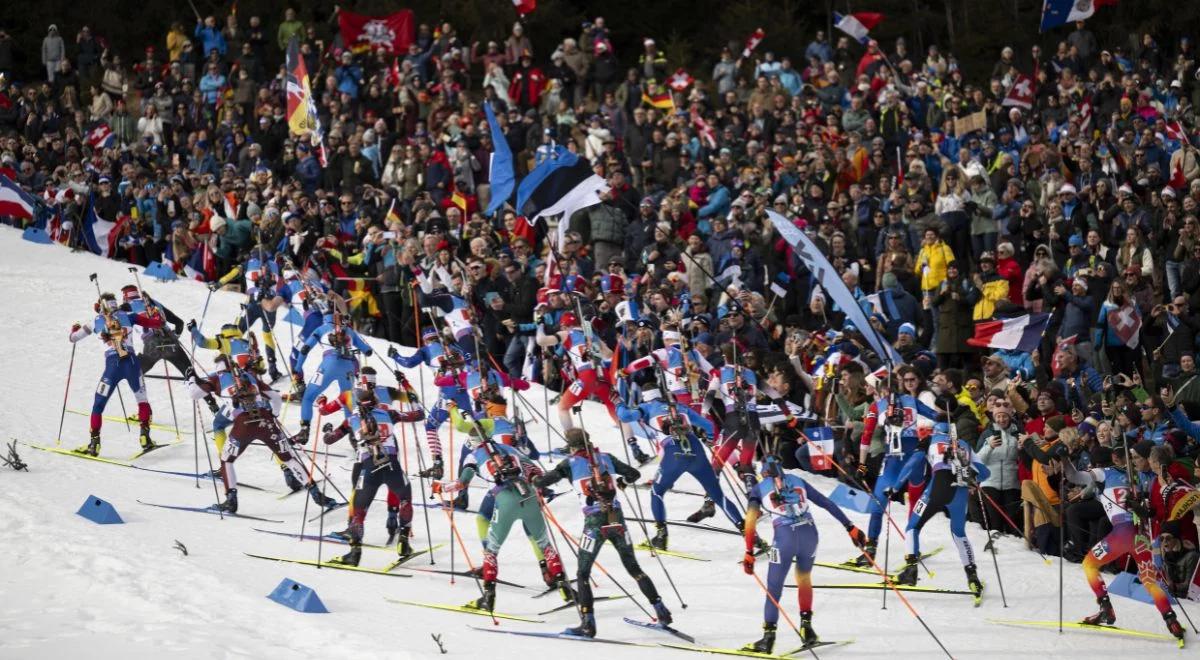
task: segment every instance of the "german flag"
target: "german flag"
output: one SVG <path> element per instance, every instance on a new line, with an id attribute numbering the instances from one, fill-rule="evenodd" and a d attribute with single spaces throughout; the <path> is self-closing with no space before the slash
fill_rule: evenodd
<path id="1" fill-rule="evenodd" d="M 393 199 L 389 207 L 385 220 L 387 224 L 396 223 L 402 223 L 402 219 L 395 209 L 395 200 Z"/>
<path id="2" fill-rule="evenodd" d="M 286 55 L 286 80 L 287 118 L 291 133 L 301 136 L 315 135 L 318 155 L 322 166 L 326 165 L 322 131 L 304 60 L 300 57 L 298 40 L 294 37 L 289 43 Z"/>
<path id="3" fill-rule="evenodd" d="M 655 90 L 648 88 L 644 88 L 642 95 L 642 102 L 647 105 L 659 109 L 671 111 L 675 111 L 675 105 L 673 97 L 670 91 L 659 88 Z"/>

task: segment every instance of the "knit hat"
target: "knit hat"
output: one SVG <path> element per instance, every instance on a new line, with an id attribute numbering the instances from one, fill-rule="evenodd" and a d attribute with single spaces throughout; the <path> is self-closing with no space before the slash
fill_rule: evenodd
<path id="1" fill-rule="evenodd" d="M 1144 459 L 1149 457 L 1151 451 L 1155 446 L 1153 442 L 1149 440 L 1143 440 L 1133 445 L 1132 450 L 1136 455 Z"/>
<path id="2" fill-rule="evenodd" d="M 898 334 L 903 335 L 908 335 L 911 337 L 915 338 L 917 334 L 915 326 L 911 323 L 905 322 L 899 327 Z"/>
<path id="3" fill-rule="evenodd" d="M 1078 234 L 1072 234 L 1069 239 L 1069 247 L 1083 247 L 1085 244 L 1083 237 Z"/>
<path id="4" fill-rule="evenodd" d="M 1066 424 L 1065 419 L 1060 415 L 1056 415 L 1045 420 L 1045 427 L 1048 429 L 1052 429 L 1056 434 L 1062 431 Z"/>
<path id="5" fill-rule="evenodd" d="M 209 228 L 214 234 L 226 225 L 226 220 L 219 216 L 213 216 L 209 222 Z"/>

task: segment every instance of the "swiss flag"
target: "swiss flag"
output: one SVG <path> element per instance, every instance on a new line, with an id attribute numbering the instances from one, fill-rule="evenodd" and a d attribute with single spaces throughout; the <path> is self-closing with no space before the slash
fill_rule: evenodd
<path id="1" fill-rule="evenodd" d="M 1034 88 L 1032 80 L 1024 75 L 1018 75 L 1002 103 L 1003 106 L 1009 106 L 1022 108 L 1027 110 L 1033 107 L 1034 95 Z"/>
<path id="2" fill-rule="evenodd" d="M 683 92 L 694 83 L 694 78 L 687 73 L 683 68 L 679 68 L 669 79 L 667 83 L 670 88 L 677 92 Z"/>
<path id="3" fill-rule="evenodd" d="M 519 16 L 524 16 L 530 13 L 536 9 L 536 0 L 513 0 L 513 4 Z"/>

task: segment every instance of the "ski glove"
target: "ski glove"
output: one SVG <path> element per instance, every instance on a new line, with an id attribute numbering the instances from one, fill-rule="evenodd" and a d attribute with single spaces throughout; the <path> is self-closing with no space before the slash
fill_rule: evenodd
<path id="1" fill-rule="evenodd" d="M 868 471 L 868 466 L 865 462 L 859 464 L 856 470 L 856 472 L 860 479 L 865 479 L 867 475 Z"/>
<path id="2" fill-rule="evenodd" d="M 81 324 L 76 323 L 72 325 L 70 332 L 69 337 L 74 337 L 72 336 L 82 328 Z"/>
<path id="3" fill-rule="evenodd" d="M 741 563 L 745 573 L 749 575 L 753 575 L 755 566 L 756 558 L 752 552 L 746 552 Z"/>
<path id="4" fill-rule="evenodd" d="M 388 349 L 387 355 L 390 359 L 397 360 L 400 356 L 398 350 L 393 346 L 389 346 Z"/>
<path id="5" fill-rule="evenodd" d="M 197 327 L 197 323 L 195 319 L 190 319 L 185 326 L 188 331 L 194 331 Z"/>
<path id="6" fill-rule="evenodd" d="M 857 548 L 862 549 L 867 542 L 867 538 L 863 532 L 853 524 L 849 524 L 846 528 L 847 533 L 854 544 Z"/>

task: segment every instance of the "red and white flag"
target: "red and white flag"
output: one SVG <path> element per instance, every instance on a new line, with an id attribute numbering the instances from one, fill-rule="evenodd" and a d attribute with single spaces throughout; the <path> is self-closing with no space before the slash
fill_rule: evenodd
<path id="1" fill-rule="evenodd" d="M 536 0 L 512 0 L 514 6 L 519 16 L 524 16 L 530 13 L 536 9 Z"/>
<path id="2" fill-rule="evenodd" d="M 359 14 L 342 9 L 338 13 L 339 28 L 346 47 L 356 52 L 368 50 L 373 51 L 382 48 L 391 54 L 407 54 L 408 47 L 415 40 L 415 20 L 412 10 L 403 10 L 384 16 L 376 17 Z"/>
<path id="3" fill-rule="evenodd" d="M 1110 310 L 1107 314 L 1107 322 L 1110 330 L 1129 348 L 1136 349 L 1139 343 L 1142 320 L 1140 313 L 1136 305 L 1129 304 Z"/>
<path id="4" fill-rule="evenodd" d="M 765 31 L 761 28 L 757 28 L 746 41 L 741 56 L 743 59 L 749 57 L 751 53 L 755 50 L 765 37 Z"/>
<path id="5" fill-rule="evenodd" d="M 1023 108 L 1027 110 L 1032 108 L 1034 99 L 1034 88 L 1032 80 L 1023 74 L 1019 74 L 1003 100 L 1002 106 Z"/>
<path id="6" fill-rule="evenodd" d="M 671 75 L 666 84 L 673 90 L 677 92 L 683 92 L 694 83 L 694 78 L 687 73 L 685 69 L 679 68 L 675 73 Z"/>

